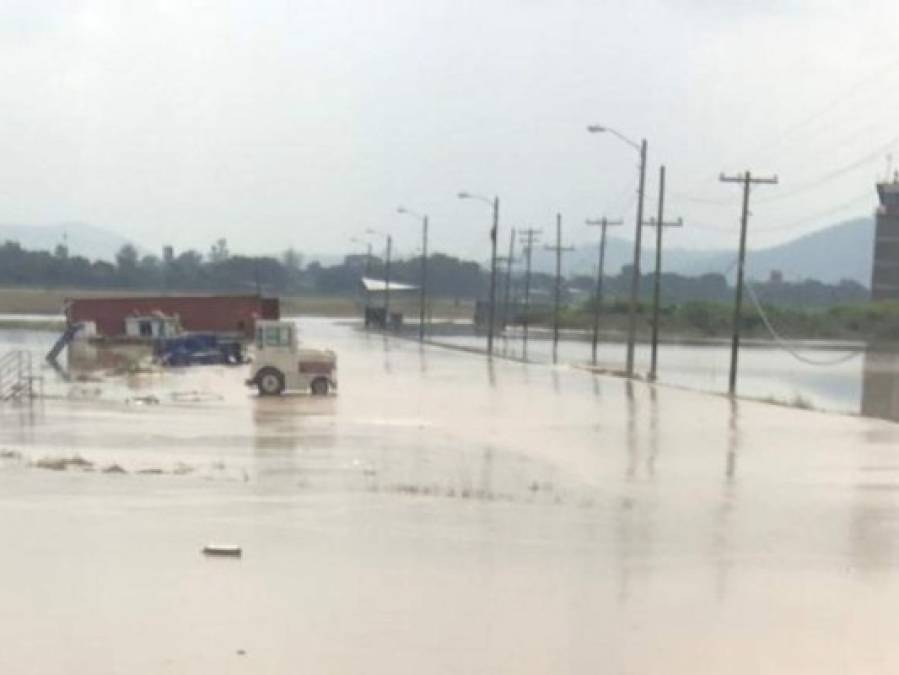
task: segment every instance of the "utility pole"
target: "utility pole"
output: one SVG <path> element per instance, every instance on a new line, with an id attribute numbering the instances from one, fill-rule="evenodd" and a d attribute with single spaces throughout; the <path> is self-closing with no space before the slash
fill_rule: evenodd
<path id="1" fill-rule="evenodd" d="M 561 214 L 557 214 L 556 219 L 556 226 L 557 234 L 555 247 L 547 245 L 543 248 L 555 252 L 556 256 L 556 269 L 554 299 L 553 340 L 553 361 L 556 363 L 559 334 L 559 319 L 561 288 L 561 256 L 563 252 L 569 252 L 574 250 L 574 247 L 563 247 L 561 241 L 561 224 L 562 218 Z"/>
<path id="2" fill-rule="evenodd" d="M 497 244 L 498 230 L 499 208 L 499 198 L 497 195 L 493 201 L 493 221 L 490 234 L 492 251 L 491 252 L 490 302 L 489 309 L 489 319 L 487 349 L 488 357 L 492 357 L 495 327 L 496 286 L 497 264 Z"/>
<path id="3" fill-rule="evenodd" d="M 392 236 L 388 234 L 387 237 L 385 268 L 385 300 L 384 304 L 385 316 L 385 330 L 389 330 L 390 326 L 390 314 L 389 310 L 390 288 L 390 272 L 391 262 Z"/>
<path id="4" fill-rule="evenodd" d="M 427 292 L 427 273 L 428 251 L 428 241 L 429 219 L 427 214 L 421 214 L 401 206 L 397 210 L 398 213 L 411 216 L 421 221 L 422 229 L 421 263 L 420 272 L 420 283 L 419 285 L 420 293 L 419 341 L 423 342 L 425 337 Z"/>
<path id="5" fill-rule="evenodd" d="M 367 244 L 367 249 L 365 267 L 365 276 L 369 278 L 371 274 L 372 258 L 372 245 L 369 241 Z"/>
<path id="6" fill-rule="evenodd" d="M 493 348 L 496 314 L 496 286 L 497 264 L 497 244 L 499 213 L 499 197 L 495 196 L 492 200 L 484 196 L 463 191 L 458 193 L 458 199 L 474 199 L 490 205 L 492 209 L 492 226 L 490 231 L 491 249 L 490 293 L 488 322 L 487 351 L 488 358 L 493 356 Z"/>
<path id="7" fill-rule="evenodd" d="M 513 227 L 510 232 L 509 253 L 508 253 L 504 293 L 503 312 L 502 317 L 504 330 L 508 324 L 512 277 L 512 271 L 514 260 L 514 252 L 515 230 Z"/>
<path id="8" fill-rule="evenodd" d="M 529 315 L 530 285 L 531 273 L 532 252 L 535 238 L 539 236 L 541 230 L 532 228 L 527 228 L 520 233 L 522 240 L 526 266 L 525 275 L 524 303 L 523 318 L 522 357 L 526 362 L 527 354 Z"/>
<path id="9" fill-rule="evenodd" d="M 592 363 L 595 367 L 597 363 L 597 354 L 600 318 L 600 310 L 602 298 L 602 289 L 604 273 L 604 263 L 606 239 L 606 231 L 608 226 L 613 226 L 622 225 L 624 221 L 609 221 L 605 216 L 599 220 L 586 220 L 587 226 L 601 226 L 601 232 L 598 256 L 598 262 L 594 301 L 593 331 L 592 338 Z"/>
<path id="10" fill-rule="evenodd" d="M 422 343 L 425 338 L 426 313 L 427 295 L 427 270 L 428 248 L 428 236 L 429 220 L 426 214 L 422 219 L 422 251 L 421 268 L 419 334 L 419 339 Z"/>
<path id="11" fill-rule="evenodd" d="M 633 377 L 635 351 L 637 310 L 639 299 L 641 246 L 647 152 L 647 141 L 643 139 L 640 145 L 640 161 L 638 195 L 636 221 L 634 255 L 631 285 L 631 292 L 629 312 L 628 341 L 626 363 L 626 373 L 628 377 Z"/>
<path id="12" fill-rule="evenodd" d="M 665 166 L 660 166 L 659 183 L 658 218 L 644 224 L 656 227 L 656 242 L 653 296 L 653 310 L 651 352 L 651 361 L 649 379 L 655 381 L 657 374 L 657 360 L 659 323 L 661 279 L 662 261 L 662 233 L 665 226 L 681 227 L 683 223 L 681 219 L 669 222 L 664 221 L 665 180 L 666 172 Z"/>
<path id="13" fill-rule="evenodd" d="M 750 187 L 754 184 L 778 184 L 777 176 L 761 178 L 755 177 L 747 170 L 743 175 L 727 176 L 722 173 L 719 178 L 720 182 L 743 183 L 743 193 L 740 241 L 737 274 L 734 313 L 729 385 L 729 395 L 734 396 L 736 392 L 736 384 L 739 344 L 740 338 L 740 323 L 744 275 L 745 255 L 749 208 L 748 210 Z"/>

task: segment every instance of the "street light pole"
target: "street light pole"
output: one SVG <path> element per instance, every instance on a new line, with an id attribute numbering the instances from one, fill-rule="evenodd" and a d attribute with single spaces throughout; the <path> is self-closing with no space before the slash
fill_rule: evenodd
<path id="1" fill-rule="evenodd" d="M 381 232 L 373 229 L 369 229 L 365 231 L 369 234 L 384 236 L 386 240 L 385 273 L 384 303 L 385 325 L 385 330 L 389 330 L 390 318 L 389 304 L 390 298 L 390 274 L 391 264 L 392 236 L 388 233 Z"/>
<path id="2" fill-rule="evenodd" d="M 586 128 L 592 133 L 611 133 L 638 151 L 640 156 L 638 198 L 635 231 L 634 257 L 633 261 L 629 313 L 628 338 L 626 364 L 626 375 L 632 378 L 634 370 L 634 358 L 636 335 L 636 318 L 639 298 L 640 276 L 640 257 L 641 251 L 645 180 L 648 145 L 646 139 L 642 139 L 639 145 L 614 129 L 600 125 L 591 125 Z"/>
<path id="3" fill-rule="evenodd" d="M 425 336 L 426 316 L 427 294 L 427 269 L 428 249 L 429 215 L 422 215 L 405 208 L 406 207 L 398 207 L 397 212 L 419 218 L 422 224 L 422 252 L 420 274 L 420 294 L 419 341 L 424 341 Z"/>
<path id="4" fill-rule="evenodd" d="M 634 372 L 634 360 L 635 352 L 637 311 L 639 299 L 640 275 L 640 263 L 645 182 L 647 150 L 647 141 L 642 139 L 640 149 L 640 171 L 636 223 L 634 253 L 631 286 L 631 294 L 629 312 L 628 337 L 626 372 L 628 377 L 632 377 Z"/>
<path id="5" fill-rule="evenodd" d="M 497 260 L 497 245 L 499 214 L 499 196 L 495 197 L 491 200 L 485 197 L 461 191 L 457 196 L 461 199 L 475 199 L 486 203 L 492 206 L 492 226 L 490 231 L 491 247 L 490 296 L 488 315 L 487 357 L 492 357 L 493 349 L 495 326 L 496 292 Z"/>

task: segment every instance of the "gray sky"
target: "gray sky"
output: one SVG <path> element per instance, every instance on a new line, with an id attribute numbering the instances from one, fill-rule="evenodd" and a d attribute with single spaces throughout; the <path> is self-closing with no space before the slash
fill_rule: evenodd
<path id="1" fill-rule="evenodd" d="M 394 214 L 399 203 L 432 214 L 432 248 L 482 258 L 490 216 L 487 206 L 454 198 L 460 188 L 502 198 L 501 227 L 550 227 L 558 210 L 566 220 L 566 238 L 580 243 L 596 235 L 581 224 L 590 214 L 633 217 L 637 153 L 610 135 L 587 135 L 584 125 L 600 121 L 650 145 L 649 209 L 654 211 L 658 163 L 668 164 L 669 215 L 683 215 L 687 226 L 667 239 L 672 246 L 713 247 L 736 245 L 740 189 L 716 181 L 720 170 L 779 174 L 781 186 L 759 188 L 753 199 L 752 246 L 768 245 L 874 209 L 873 181 L 886 173 L 886 154 L 899 148 L 899 45 L 895 38 L 899 5 L 888 0 L 852 3 L 820 0 L 633 0 L 628 2 L 459 0 L 189 1 L 6 0 L 0 34 L 3 121 L 0 127 L 0 222 L 38 224 L 79 220 L 106 227 L 151 248 L 166 242 L 206 250 L 214 237 L 225 236 L 235 251 L 274 251 L 292 245 L 305 252 L 343 252 L 369 227 L 393 232 L 400 253 L 412 254 L 419 242 L 416 221 Z"/>

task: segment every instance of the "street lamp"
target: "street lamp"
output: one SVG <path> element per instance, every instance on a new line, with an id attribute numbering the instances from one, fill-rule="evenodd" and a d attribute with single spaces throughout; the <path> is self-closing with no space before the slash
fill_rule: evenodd
<path id="1" fill-rule="evenodd" d="M 401 206 L 397 210 L 398 213 L 411 216 L 419 219 L 422 224 L 422 251 L 420 279 L 420 306 L 419 329 L 419 340 L 424 342 L 425 332 L 427 291 L 427 269 L 428 247 L 428 232 L 429 220 L 428 216 L 410 210 Z"/>
<path id="2" fill-rule="evenodd" d="M 487 352 L 488 356 L 492 358 L 495 323 L 496 287 L 497 257 L 497 244 L 499 209 L 499 200 L 498 195 L 492 199 L 463 191 L 458 193 L 458 199 L 472 199 L 483 202 L 492 207 L 493 214 L 492 227 L 490 231 L 491 249 L 490 303 L 489 301 Z"/>
<path id="3" fill-rule="evenodd" d="M 633 260 L 629 314 L 628 337 L 626 371 L 628 377 L 633 376 L 634 366 L 634 355 L 636 335 L 636 316 L 639 297 L 640 273 L 640 262 L 644 197 L 647 150 L 647 140 L 643 138 L 639 144 L 614 129 L 601 125 L 594 124 L 587 127 L 587 131 L 591 133 L 610 133 L 638 151 L 640 157 L 638 199 L 635 232 L 634 256 Z"/>
<path id="4" fill-rule="evenodd" d="M 391 248 L 392 250 L 392 236 L 388 233 L 372 229 L 367 229 L 365 233 L 386 237 L 385 274 L 385 289 L 384 302 L 385 324 L 385 330 L 389 328 L 390 319 L 389 308 L 390 280 Z"/>

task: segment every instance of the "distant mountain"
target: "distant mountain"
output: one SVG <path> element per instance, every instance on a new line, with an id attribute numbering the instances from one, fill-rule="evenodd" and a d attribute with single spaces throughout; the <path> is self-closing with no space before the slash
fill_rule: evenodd
<path id="1" fill-rule="evenodd" d="M 67 240 L 70 254 L 83 256 L 92 259 L 113 260 L 117 251 L 124 245 L 132 242 L 108 230 L 85 223 L 72 222 L 49 225 L 32 226 L 28 225 L 0 224 L 0 242 L 15 241 L 24 248 L 32 250 L 54 250 L 56 246 Z"/>
<path id="2" fill-rule="evenodd" d="M 831 226 L 774 247 L 750 249 L 747 254 L 747 275 L 755 279 L 767 279 L 772 271 L 780 270 L 788 281 L 812 279 L 827 283 L 837 283 L 843 279 L 851 279 L 867 287 L 870 283 L 872 262 L 874 223 L 873 218 L 858 218 Z M 731 250 L 693 250 L 674 248 L 664 250 L 663 267 L 665 271 L 690 276 L 731 271 L 737 254 L 736 246 Z M 594 274 L 597 261 L 598 246 L 579 247 L 564 258 L 566 275 Z M 631 242 L 609 236 L 607 242 L 605 267 L 608 274 L 617 274 L 623 265 L 632 263 L 633 247 Z M 549 273 L 554 271 L 555 259 L 550 251 L 534 249 L 534 269 Z M 641 265 L 644 271 L 651 271 L 654 265 L 654 247 L 645 245 L 641 257 Z"/>

